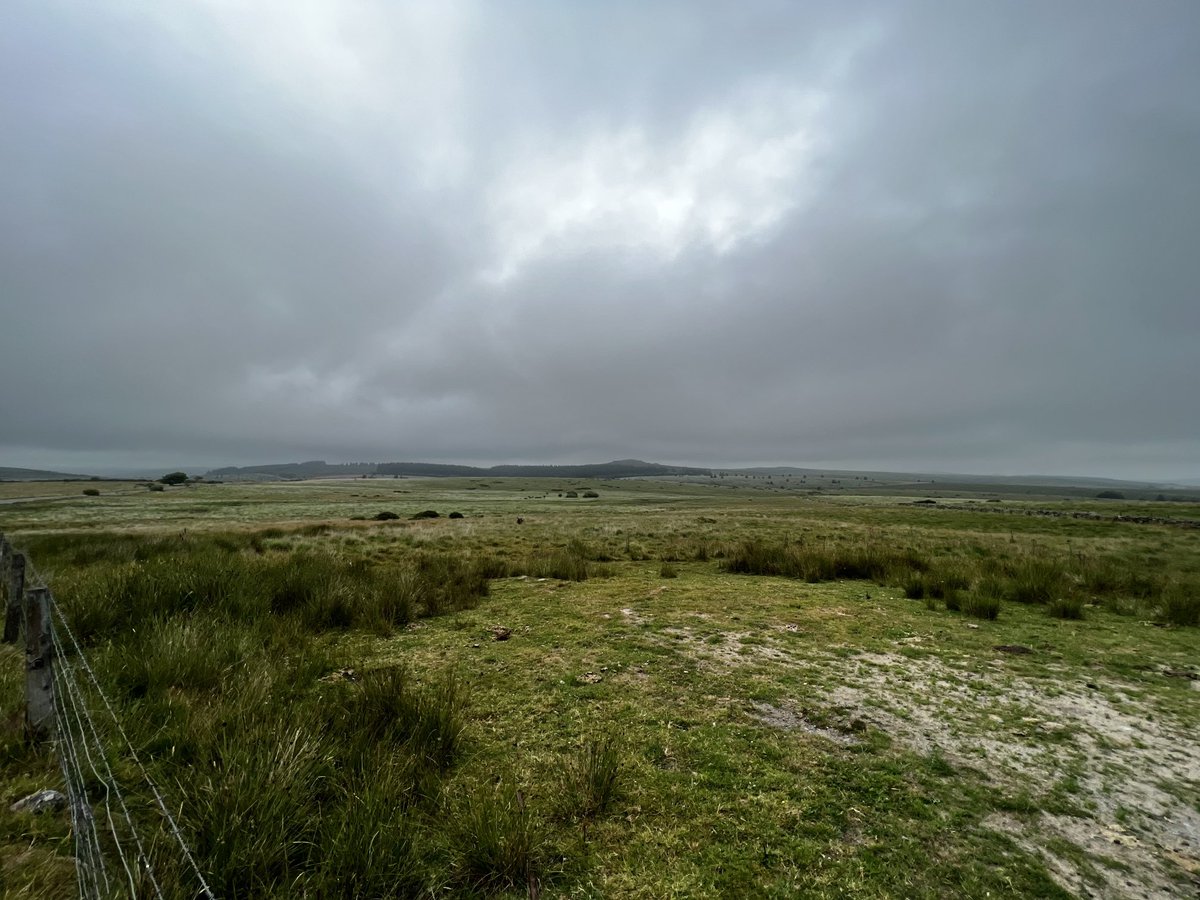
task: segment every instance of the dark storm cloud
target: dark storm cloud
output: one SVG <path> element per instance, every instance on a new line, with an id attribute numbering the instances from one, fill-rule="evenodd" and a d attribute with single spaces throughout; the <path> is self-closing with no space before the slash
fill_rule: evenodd
<path id="1" fill-rule="evenodd" d="M 183 459 L 212 464 L 323 456 L 332 459 L 578 460 L 631 455 L 700 463 L 777 462 L 977 471 L 1058 471 L 1152 477 L 1200 475 L 1199 341 L 1200 127 L 1200 15 L 1191 3 L 804 4 L 289 4 L 9 5 L 0 32 L 0 276 L 3 280 L 3 462 L 29 465 Z"/>

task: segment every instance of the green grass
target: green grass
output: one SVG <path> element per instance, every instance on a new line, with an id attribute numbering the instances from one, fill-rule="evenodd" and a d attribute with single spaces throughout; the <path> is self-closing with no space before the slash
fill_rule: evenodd
<path id="1" fill-rule="evenodd" d="M 1046 816 L 1085 817 L 1094 831 L 1106 826 L 1105 807 L 1139 808 L 1119 791 L 1149 772 L 1187 807 L 1200 799 L 1173 771 L 1168 749 L 1188 755 L 1200 725 L 1196 691 L 1186 675 L 1194 664 L 1197 555 L 1186 529 L 951 507 L 926 510 L 892 498 L 809 497 L 804 492 L 652 481 L 570 482 L 406 479 L 267 485 L 216 485 L 58 498 L 3 508 L 3 527 L 49 577 L 138 749 L 179 812 L 184 832 L 221 897 L 415 897 L 435 894 L 541 896 L 1067 896 L 1035 848 L 1095 881 L 1104 875 Z M 0 806 L 0 870 L 10 897 L 74 897 L 65 820 L 29 820 L 12 813 Z M 11 724 L 0 734 L 0 780 L 9 799 L 56 781 L 55 759 L 25 747 Z M 1123 824 L 1139 837 L 1139 871 L 1185 874 L 1153 849 L 1162 824 L 1132 812 Z M 0 647 L 0 710 L 10 723 L 20 704 L 21 656 Z M 1144 749 L 1102 730 L 1118 719 L 1133 729 Z M 1087 606 L 1082 621 L 1050 615 L 1062 601 Z M 432 508 L 463 510 L 464 520 L 409 518 Z M 994 824 L 1001 815 L 1027 830 L 1021 840 Z M 350 521 L 392 508 L 401 519 Z M 183 870 L 166 867 L 175 887 L 187 888 Z M 587 504 L 556 496 L 595 490 Z M 1097 719 L 1062 721 L 1093 705 Z"/>

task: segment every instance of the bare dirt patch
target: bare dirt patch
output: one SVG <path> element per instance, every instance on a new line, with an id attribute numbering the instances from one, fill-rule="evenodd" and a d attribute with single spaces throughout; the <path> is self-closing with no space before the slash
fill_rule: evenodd
<path id="1" fill-rule="evenodd" d="M 682 627 L 664 628 L 661 636 L 675 644 L 684 643 L 703 669 L 727 670 L 747 665 L 812 666 L 821 669 L 829 721 L 858 720 L 885 731 L 904 747 L 925 754 L 937 752 L 958 769 L 969 769 L 1010 796 L 1030 796 L 1034 811 L 1024 815 L 994 815 L 984 823 L 1042 856 L 1055 879 L 1066 889 L 1081 896 L 1166 900 L 1200 891 L 1200 739 L 1165 711 L 1135 697 L 1133 687 L 1113 681 L 1093 682 L 1030 678 L 1010 672 L 1007 660 L 999 657 L 979 671 L 952 665 L 935 657 L 914 658 L 896 653 L 861 653 L 847 657 L 820 652 L 799 657 L 755 632 L 722 632 L 719 640 Z M 776 705 L 754 704 L 750 714 L 765 725 L 820 735 L 841 744 L 854 738 L 813 721 L 791 700 Z"/>
<path id="2" fill-rule="evenodd" d="M 1200 888 L 1200 741 L 1146 705 L 1130 700 L 1119 684 L 1062 687 L 1035 683 L 997 671 L 984 673 L 955 669 L 939 661 L 888 655 L 865 655 L 843 662 L 843 683 L 829 694 L 832 704 L 853 710 L 920 752 L 940 751 L 954 764 L 973 768 L 1005 790 L 1040 797 L 1057 788 L 1072 808 L 1072 815 L 1041 812 L 1030 818 L 997 820 L 996 827 L 1042 853 L 1055 877 L 1070 891 L 1107 897 L 1170 898 L 1179 896 L 1183 883 Z M 1054 852 L 1055 838 L 1079 849 L 1079 854 Z"/>

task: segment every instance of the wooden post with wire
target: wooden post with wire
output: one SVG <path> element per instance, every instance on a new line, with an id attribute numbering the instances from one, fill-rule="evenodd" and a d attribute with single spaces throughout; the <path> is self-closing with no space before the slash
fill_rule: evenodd
<path id="1" fill-rule="evenodd" d="M 55 728 L 55 711 L 53 677 L 53 645 L 51 633 L 50 600 L 50 590 L 43 587 L 29 590 L 25 594 L 26 650 L 26 708 L 25 723 L 26 739 L 35 745 L 53 737 Z"/>
<path id="2" fill-rule="evenodd" d="M 7 599 L 3 639 L 4 643 L 15 643 L 19 634 L 21 618 L 21 610 L 24 597 L 26 560 L 23 554 L 14 552 L 9 547 L 7 555 L 8 562 Z"/>

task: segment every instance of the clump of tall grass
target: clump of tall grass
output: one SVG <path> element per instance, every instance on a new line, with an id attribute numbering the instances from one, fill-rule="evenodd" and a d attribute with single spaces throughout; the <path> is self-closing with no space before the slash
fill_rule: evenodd
<path id="1" fill-rule="evenodd" d="M 354 686 L 343 707 L 344 715 L 340 725 L 341 732 L 349 740 L 353 735 L 368 745 L 386 744 L 403 746 L 409 754 L 440 770 L 445 770 L 456 760 L 461 748 L 464 726 L 462 695 L 453 676 L 448 676 L 431 685 L 417 686 L 409 671 L 401 666 L 370 671 L 362 675 L 360 682 Z"/>
<path id="2" fill-rule="evenodd" d="M 576 758 L 568 765 L 563 795 L 570 807 L 569 813 L 586 819 L 604 815 L 610 808 L 618 792 L 621 766 L 621 757 L 619 743 L 613 734 L 604 734 L 585 741 L 581 747 Z"/>
<path id="3" fill-rule="evenodd" d="M 1046 605 L 1048 614 L 1053 617 L 1069 620 L 1079 620 L 1084 619 L 1083 600 L 1075 595 L 1067 594 L 1050 600 Z"/>
<path id="4" fill-rule="evenodd" d="M 414 785 L 416 781 L 411 758 L 389 751 L 373 755 L 369 763 L 352 772 L 337 789 L 334 808 L 321 819 L 320 864 L 305 881 L 301 895 L 348 899 L 364 897 L 416 897 L 429 895 L 429 862 L 426 858 L 428 840 L 415 804 Z"/>
<path id="5" fill-rule="evenodd" d="M 457 858 L 458 879 L 469 889 L 484 893 L 493 893 L 518 888 L 532 889 L 541 877 L 546 860 L 545 840 L 534 817 L 529 812 L 522 792 L 505 783 L 480 786 L 467 796 L 456 811 L 453 842 Z"/>
<path id="6" fill-rule="evenodd" d="M 1200 586 L 1194 581 L 1190 582 L 1171 582 L 1164 591 L 1162 596 L 1161 617 L 1166 623 L 1182 626 L 1200 626 Z"/>
<path id="7" fill-rule="evenodd" d="M 954 587 L 944 587 L 941 593 L 941 597 L 947 610 L 956 612 L 962 610 L 962 596 L 959 589 Z"/>
<path id="8" fill-rule="evenodd" d="M 586 581 L 591 571 L 589 561 L 594 556 L 589 547 L 580 539 L 573 539 L 564 547 L 540 551 L 530 555 L 525 564 L 523 573 L 532 577 L 551 578 L 568 581 Z"/>
<path id="9" fill-rule="evenodd" d="M 963 612 L 973 617 L 985 620 L 995 620 L 999 615 L 1001 604 L 1000 598 L 991 593 L 972 592 L 962 600 L 961 607 Z"/>
<path id="10" fill-rule="evenodd" d="M 322 736 L 302 724 L 281 730 L 279 722 L 265 719 L 256 727 L 227 729 L 215 741 L 202 767 L 196 767 L 189 783 L 187 815 L 193 850 L 204 866 L 218 896 L 259 896 L 290 883 L 310 866 L 312 848 L 317 844 L 319 819 L 312 812 L 321 806 L 332 771 Z"/>
<path id="11" fill-rule="evenodd" d="M 508 568 L 503 561 L 493 557 L 466 558 L 446 553 L 422 553 L 415 558 L 415 570 L 422 582 L 420 597 L 426 616 L 434 616 L 476 607 L 480 599 L 488 595 L 490 579 L 507 575 Z"/>
<path id="12" fill-rule="evenodd" d="M 68 610 L 78 637 L 90 643 L 135 630 L 154 618 L 190 614 L 211 614 L 227 622 L 254 622 L 264 616 L 297 618 L 315 633 L 361 626 L 384 630 L 406 623 L 416 616 L 435 616 L 476 606 L 488 592 L 490 579 L 507 573 L 506 565 L 492 557 L 464 558 L 448 554 L 424 553 L 400 567 L 371 567 L 327 553 L 305 552 L 265 556 L 226 552 L 207 545 L 194 551 L 181 551 L 143 563 L 126 563 L 95 572 L 87 571 L 63 580 L 57 593 Z"/>
<path id="13" fill-rule="evenodd" d="M 219 622 L 201 621 L 191 616 L 171 618 L 157 617 L 144 624 L 124 642 L 125 649 L 112 673 L 112 682 L 120 694 L 130 698 L 162 695 L 169 691 L 183 691 L 191 693 L 209 693 L 227 689 L 237 689 L 245 661 L 262 647 L 255 633 L 244 628 Z"/>
<path id="14" fill-rule="evenodd" d="M 722 564 L 724 570 L 737 574 L 768 575 L 798 578 L 813 582 L 841 579 L 865 579 L 880 582 L 894 580 L 905 572 L 923 571 L 927 564 L 923 557 L 910 550 L 898 551 L 872 543 L 856 544 L 841 544 L 829 543 L 815 546 L 785 543 L 771 544 L 761 541 L 746 541 L 729 554 Z"/>
<path id="15" fill-rule="evenodd" d="M 1063 595 L 1068 587 L 1062 565 L 1052 560 L 1035 557 L 1026 557 L 1013 566 L 1009 579 L 1009 598 L 1016 602 L 1028 604 L 1046 604 Z"/>

